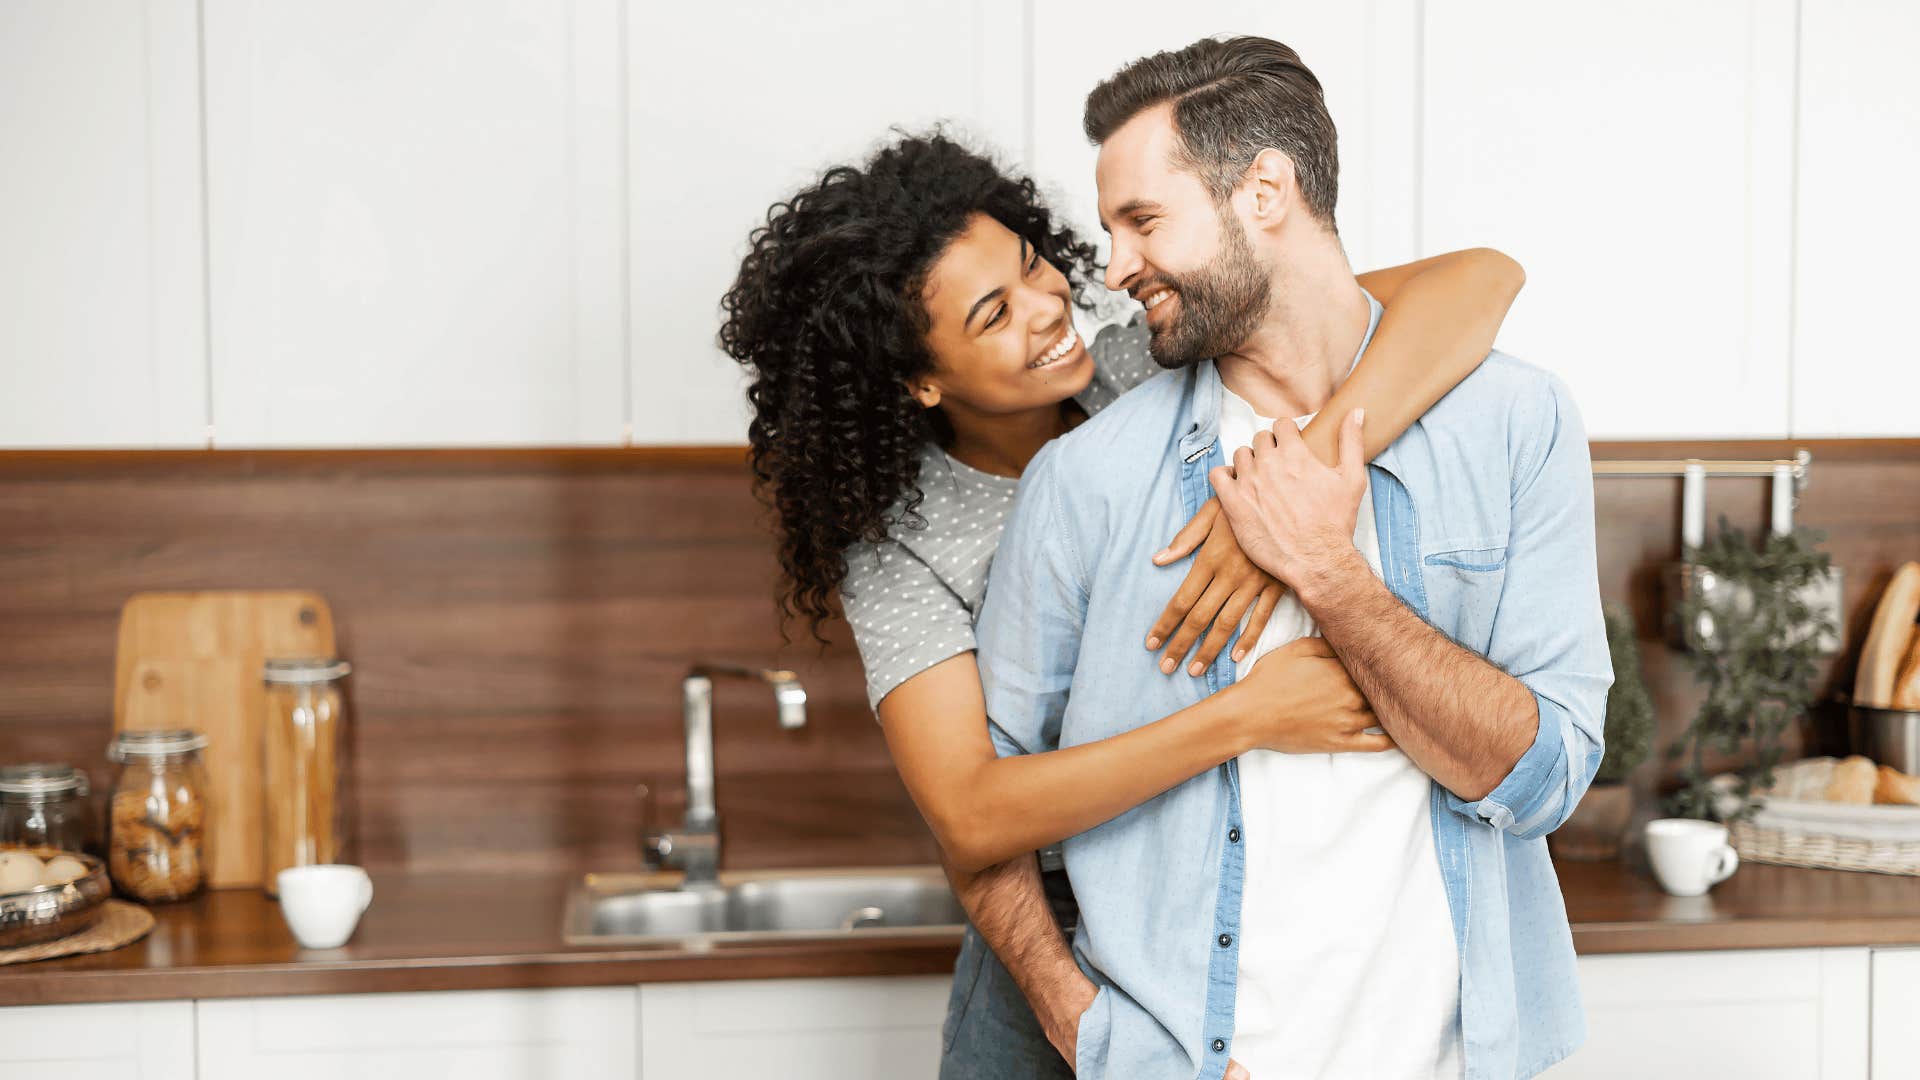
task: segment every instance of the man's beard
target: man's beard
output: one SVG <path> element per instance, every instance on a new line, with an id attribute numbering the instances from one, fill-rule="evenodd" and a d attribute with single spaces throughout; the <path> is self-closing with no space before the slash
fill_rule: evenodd
<path id="1" fill-rule="evenodd" d="M 1159 274 L 1158 282 L 1173 288 L 1180 306 L 1169 324 L 1152 330 L 1149 348 L 1154 359 L 1162 368 L 1177 369 L 1233 351 L 1252 335 L 1268 312 L 1271 300 L 1271 278 L 1257 262 L 1241 223 L 1221 213 L 1222 252 L 1207 265 L 1187 275 Z"/>

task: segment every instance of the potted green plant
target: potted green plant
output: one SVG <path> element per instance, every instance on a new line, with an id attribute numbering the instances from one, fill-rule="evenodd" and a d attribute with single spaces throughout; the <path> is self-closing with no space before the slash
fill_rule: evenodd
<path id="1" fill-rule="evenodd" d="M 1672 816 L 1736 820 L 1750 815 L 1757 806 L 1755 792 L 1773 781 L 1773 770 L 1783 756 L 1782 736 L 1808 712 L 1825 640 L 1835 632 L 1831 620 L 1807 602 L 1816 585 L 1831 572 L 1831 556 L 1817 548 L 1821 534 L 1807 530 L 1771 535 L 1757 548 L 1722 519 L 1718 536 L 1686 556 L 1714 580 L 1714 587 L 1692 590 L 1677 603 L 1676 615 L 1689 646 L 1682 659 L 1706 690 L 1705 700 L 1683 737 L 1667 750 L 1669 758 L 1683 759 L 1680 788 L 1665 801 Z M 1731 790 L 1718 789 L 1710 782 L 1708 753 L 1734 758 L 1736 783 Z"/>
<path id="2" fill-rule="evenodd" d="M 1631 771 L 1649 756 L 1654 722 L 1652 699 L 1643 676 L 1633 620 L 1625 608 L 1609 603 L 1603 609 L 1614 678 L 1606 704 L 1604 727 L 1605 750 L 1591 786 L 1568 820 L 1549 836 L 1549 846 L 1556 857 L 1575 860 L 1602 860 L 1616 858 L 1632 814 L 1632 796 L 1626 781 Z"/>

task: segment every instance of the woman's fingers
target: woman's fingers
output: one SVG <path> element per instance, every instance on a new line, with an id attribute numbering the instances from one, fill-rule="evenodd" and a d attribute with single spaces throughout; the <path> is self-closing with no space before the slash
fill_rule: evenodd
<path id="1" fill-rule="evenodd" d="M 1170 543 L 1152 557 L 1153 564 L 1164 566 L 1195 551 L 1211 532 L 1219 515 L 1219 502 L 1210 497 L 1190 521 L 1178 531 Z"/>
<path id="2" fill-rule="evenodd" d="M 1268 585 L 1263 589 L 1254 605 L 1246 626 L 1235 648 L 1233 659 L 1237 662 L 1243 661 L 1256 646 L 1275 609 L 1284 587 L 1276 582 Z"/>
<path id="3" fill-rule="evenodd" d="M 1189 669 L 1190 674 L 1199 674 L 1204 672 L 1226 646 L 1245 613 L 1258 601 L 1259 594 L 1244 586 L 1234 591 L 1213 621 Z"/>
<path id="4" fill-rule="evenodd" d="M 1201 560 L 1196 560 L 1150 630 L 1146 640 L 1146 649 L 1157 652 L 1174 632 L 1213 582 L 1213 569 Z"/>
<path id="5" fill-rule="evenodd" d="M 1216 577 L 1207 587 L 1200 597 L 1188 610 L 1173 633 L 1160 666 L 1163 674 L 1172 674 L 1233 594 L 1233 588 Z"/>

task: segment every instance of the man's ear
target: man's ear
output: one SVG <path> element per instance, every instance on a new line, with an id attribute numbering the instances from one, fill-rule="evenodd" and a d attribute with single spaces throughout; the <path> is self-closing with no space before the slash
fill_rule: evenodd
<path id="1" fill-rule="evenodd" d="M 1244 183 L 1248 196 L 1249 225 L 1258 229 L 1273 229 L 1283 222 L 1297 194 L 1297 180 L 1293 163 L 1287 155 L 1273 147 L 1261 151 L 1250 165 Z"/>

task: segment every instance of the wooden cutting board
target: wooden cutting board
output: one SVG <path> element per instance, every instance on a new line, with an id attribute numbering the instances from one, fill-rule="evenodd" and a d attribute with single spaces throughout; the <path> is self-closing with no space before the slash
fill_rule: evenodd
<path id="1" fill-rule="evenodd" d="M 215 888 L 262 886 L 264 856 L 262 758 L 267 699 L 261 676 L 263 660 L 270 657 L 333 657 L 336 649 L 331 612 L 319 594 L 306 591 L 210 591 L 136 594 L 123 607 L 119 628 L 114 703 L 114 730 L 191 729 L 208 736 L 203 756 L 209 777 L 209 885 Z"/>

